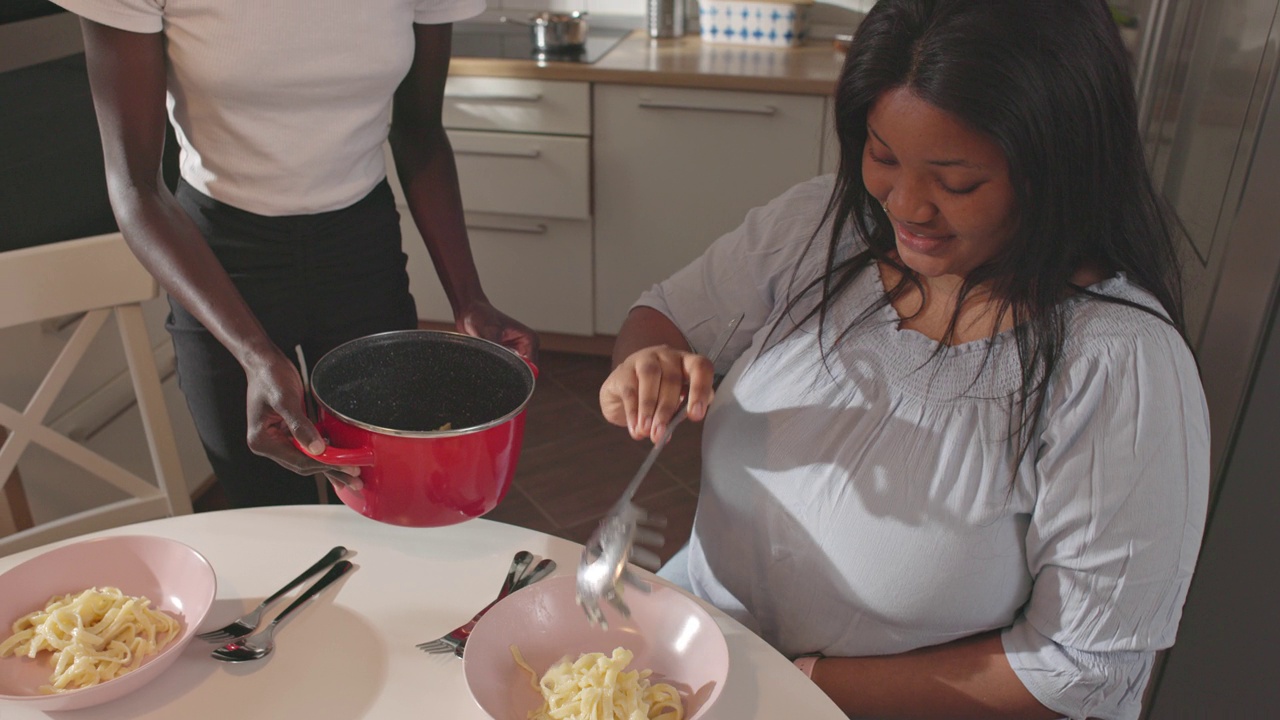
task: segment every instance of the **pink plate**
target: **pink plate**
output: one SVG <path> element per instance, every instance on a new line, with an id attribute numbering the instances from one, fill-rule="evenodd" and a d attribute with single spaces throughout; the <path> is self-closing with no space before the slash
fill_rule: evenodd
<path id="1" fill-rule="evenodd" d="M 561 574 L 519 591 L 494 606 L 476 626 L 467 643 L 464 659 L 464 675 L 473 698 L 490 717 L 502 720 L 527 717 L 527 713 L 541 706 L 542 696 L 530 686 L 530 675 L 515 663 L 509 647 L 514 644 L 539 676 L 555 663 L 588 652 L 610 653 L 619 645 L 635 653 L 628 670 L 652 669 L 651 682 L 666 682 L 676 687 L 684 700 L 686 720 L 702 718 L 720 694 L 728 673 L 729 661 L 726 640 L 716 623 L 698 603 L 677 589 L 655 584 L 649 595 L 629 588 L 625 598 L 633 616 L 626 621 L 609 610 L 609 629 L 592 628 L 575 599 L 575 577 Z"/>
<path id="2" fill-rule="evenodd" d="M 174 615 L 181 625 L 181 635 L 135 670 L 99 685 L 54 695 L 41 694 L 37 688 L 49 682 L 48 653 L 40 653 L 36 659 L 9 656 L 0 659 L 0 708 L 7 701 L 46 711 L 66 710 L 100 704 L 128 694 L 156 678 L 179 656 L 208 612 L 216 593 L 216 575 L 205 557 L 185 544 L 165 538 L 148 536 L 109 536 L 77 542 L 45 552 L 0 575 L 0 640 L 9 636 L 13 623 L 23 616 L 43 607 L 51 597 L 80 591 L 92 587 L 113 586 L 130 595 L 145 596 L 152 601 L 152 607 Z"/>

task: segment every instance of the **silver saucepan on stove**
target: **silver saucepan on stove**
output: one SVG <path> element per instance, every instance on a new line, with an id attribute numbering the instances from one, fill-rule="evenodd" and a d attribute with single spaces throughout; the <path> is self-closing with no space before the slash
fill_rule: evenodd
<path id="1" fill-rule="evenodd" d="M 529 21 L 522 21 L 503 16 L 501 21 L 530 27 L 533 49 L 537 52 L 548 52 L 553 53 L 580 50 L 584 47 L 587 39 L 588 24 L 585 18 L 587 13 L 583 11 L 561 12 L 542 11 L 531 15 Z"/>

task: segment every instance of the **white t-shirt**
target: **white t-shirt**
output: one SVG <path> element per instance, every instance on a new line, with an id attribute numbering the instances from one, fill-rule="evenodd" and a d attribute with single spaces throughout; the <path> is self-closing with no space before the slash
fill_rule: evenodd
<path id="1" fill-rule="evenodd" d="M 783 310 L 796 262 L 822 214 L 833 184 L 828 175 L 802 184 L 749 216 L 695 261 L 640 299 L 673 319 L 693 348 L 705 351 L 729 316 L 746 315 L 717 364 L 725 375 L 705 422 L 700 493 L 688 558 L 689 582 L 696 593 L 751 627 L 786 655 L 868 656 L 900 653 L 1002 628 L 1006 656 L 1023 683 L 1044 705 L 1072 718 L 1136 718 L 1155 651 L 1173 643 L 1204 527 L 1209 473 L 1208 414 L 1193 356 L 1172 326 L 1132 307 L 1081 298 L 1068 300 L 1067 342 L 1030 450 L 1016 470 L 1008 431 L 1007 396 L 1021 381 L 1009 334 L 948 348 L 936 359 L 937 343 L 912 329 L 900 329 L 895 309 L 883 306 L 823 356 L 811 321 L 762 352 L 764 338 Z M 885 293 L 875 266 L 864 270 L 830 311 L 830 328 L 844 328 Z M 1152 296 L 1120 275 L 1092 286 L 1093 290 L 1158 310 Z M 812 278 L 826 257 L 822 246 L 807 256 L 802 277 Z"/>
<path id="2" fill-rule="evenodd" d="M 180 143 L 181 175 L 195 190 L 246 211 L 273 216 L 315 213 L 343 208 L 361 199 L 387 175 L 382 147 L 389 130 L 391 97 L 410 67 L 414 53 L 413 23 L 444 25 L 482 13 L 486 0 L 52 0 L 69 11 L 106 25 L 139 33 L 165 33 L 168 61 L 168 109 Z"/>

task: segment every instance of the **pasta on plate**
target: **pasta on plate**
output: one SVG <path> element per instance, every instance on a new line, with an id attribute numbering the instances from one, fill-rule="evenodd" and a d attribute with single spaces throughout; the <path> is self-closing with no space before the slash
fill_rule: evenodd
<path id="1" fill-rule="evenodd" d="M 144 659 L 157 653 L 179 634 L 180 623 L 166 613 L 152 608 L 150 599 L 126 595 L 116 587 L 102 587 L 51 598 L 44 608 L 24 616 L 12 625 L 12 635 L 0 642 L 0 659 L 11 655 L 35 658 L 42 652 L 51 652 L 50 663 L 54 669 L 49 684 L 39 689 L 46 693 L 59 693 L 91 686 L 107 681 L 136 669 Z"/>
<path id="2" fill-rule="evenodd" d="M 572 661 L 567 659 L 554 665 L 539 679 L 537 673 L 524 659 L 516 646 L 512 644 L 511 651 L 516 663 L 530 675 L 530 683 L 543 697 L 543 707 L 529 713 L 528 720 L 682 720 L 684 712 L 678 691 L 667 683 L 649 683 L 650 670 L 625 670 L 633 658 L 633 653 L 621 647 L 615 648 L 610 656 L 600 653 L 585 653 Z"/>

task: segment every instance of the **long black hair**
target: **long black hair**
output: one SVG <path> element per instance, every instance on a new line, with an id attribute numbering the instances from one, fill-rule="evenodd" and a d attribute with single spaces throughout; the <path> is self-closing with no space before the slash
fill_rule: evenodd
<path id="1" fill-rule="evenodd" d="M 855 321 L 855 325 L 921 282 L 916 274 L 896 258 L 894 232 L 877 200 L 866 190 L 861 173 L 869 110 L 885 92 L 902 87 L 995 142 L 1007 159 L 1018 224 L 1012 239 L 996 256 L 969 274 L 936 359 L 950 342 L 965 295 L 981 285 L 997 303 L 995 317 L 1009 317 L 1021 365 L 1021 387 L 1012 399 L 1011 429 L 1020 436 L 1015 463 L 1027 452 L 1031 429 L 1044 404 L 1046 384 L 1060 361 L 1066 339 L 1065 299 L 1078 294 L 1148 310 L 1122 299 L 1106 297 L 1071 282 L 1082 266 L 1123 274 L 1157 298 L 1171 324 L 1185 337 L 1180 275 L 1174 239 L 1179 226 L 1151 182 L 1139 134 L 1130 59 L 1104 0 L 879 0 L 857 28 L 835 91 L 835 119 L 840 151 L 835 187 L 825 214 L 830 228 L 824 273 L 794 296 L 788 311 L 813 292 L 821 297 L 795 326 L 815 316 L 825 325 L 829 308 L 857 275 L 878 262 L 896 268 L 903 279 Z M 842 238 L 850 229 L 867 247 L 851 257 L 840 252 Z"/>

